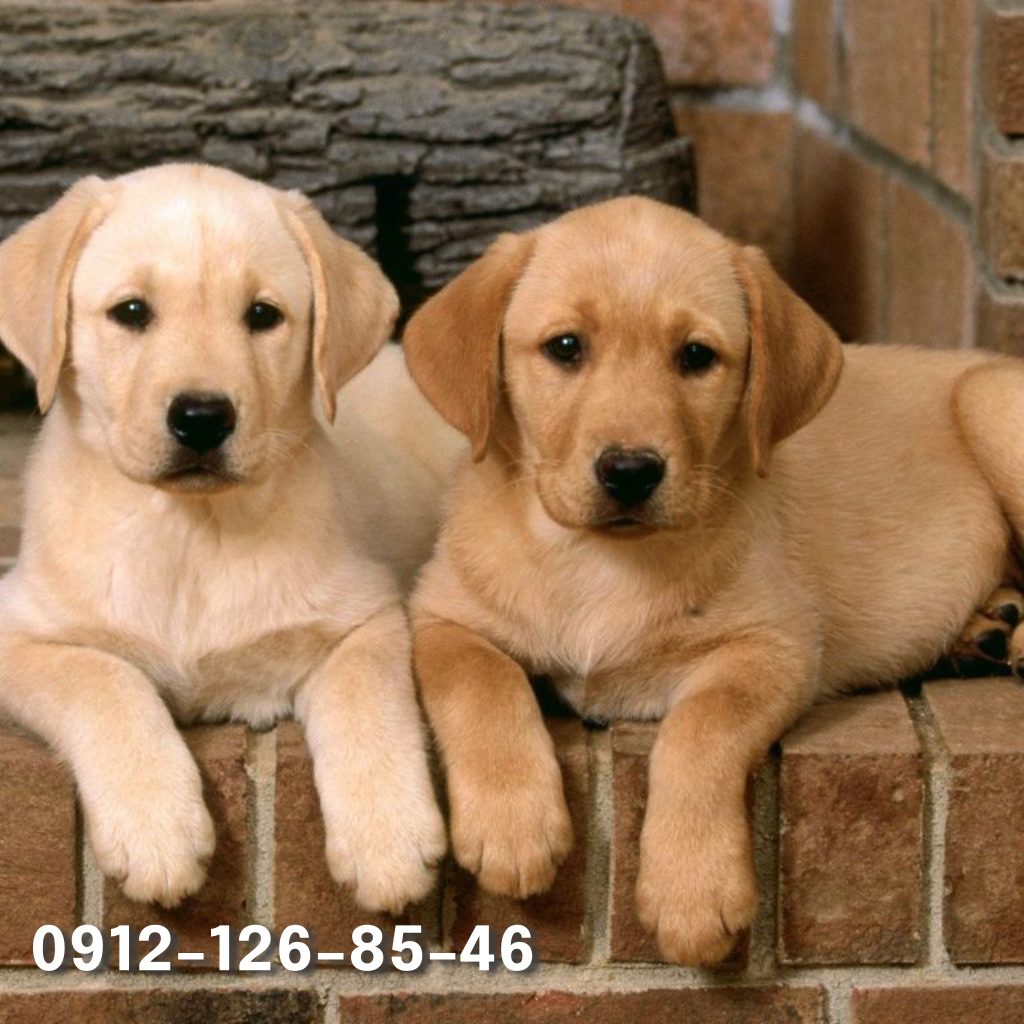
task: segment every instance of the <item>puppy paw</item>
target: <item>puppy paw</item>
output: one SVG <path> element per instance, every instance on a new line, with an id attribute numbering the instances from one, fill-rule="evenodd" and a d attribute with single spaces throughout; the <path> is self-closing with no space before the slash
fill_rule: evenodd
<path id="1" fill-rule="evenodd" d="M 1004 583 L 992 593 L 967 623 L 949 651 L 952 658 L 958 662 L 969 662 L 975 660 L 1003 665 L 1009 664 L 1016 675 L 1021 676 L 1021 649 L 1024 645 L 1024 595 L 1016 586 Z"/>
<path id="2" fill-rule="evenodd" d="M 990 619 L 1004 622 L 1011 628 L 1018 626 L 1024 619 L 1024 594 L 1014 586 L 1004 584 L 996 589 L 984 604 L 981 609 L 982 614 Z"/>
<path id="3" fill-rule="evenodd" d="M 103 872 L 119 881 L 125 894 L 133 900 L 173 907 L 200 889 L 205 881 L 207 866 L 215 847 L 215 832 L 213 822 L 203 801 L 197 772 L 194 784 L 186 789 L 170 786 L 155 788 L 135 787 L 144 799 L 109 800 L 87 812 L 87 825 L 91 844 L 98 864 Z"/>
<path id="4" fill-rule="evenodd" d="M 398 915 L 409 904 L 420 902 L 430 893 L 436 882 L 438 865 L 445 854 L 447 845 L 444 823 L 428 782 L 425 789 L 416 800 L 353 801 L 345 813 L 332 822 L 327 822 L 326 857 L 331 874 L 338 884 L 352 889 L 357 902 L 367 910 Z"/>
<path id="5" fill-rule="evenodd" d="M 449 772 L 449 794 L 451 805 L 453 852 L 460 865 L 477 876 L 481 888 L 493 893 L 522 899 L 546 891 L 553 883 L 558 869 L 573 846 L 572 824 L 564 796 L 561 773 L 554 755 L 550 754 L 530 771 L 525 771 L 522 763 L 509 767 L 508 772 L 494 771 L 494 766 L 478 774 L 463 769 Z"/>
<path id="6" fill-rule="evenodd" d="M 688 966 L 710 966 L 718 963 L 730 953 L 740 932 L 749 927 L 757 910 L 758 898 L 751 860 L 749 833 L 745 821 L 710 830 L 695 830 L 704 840 L 680 846 L 678 829 L 673 830 L 646 822 L 641 842 L 641 860 L 636 892 L 638 914 L 643 926 L 653 934 L 665 961 Z"/>
<path id="7" fill-rule="evenodd" d="M 1003 618 L 989 616 L 986 612 L 979 612 L 974 615 L 964 627 L 958 639 L 950 649 L 951 656 L 959 661 L 968 661 L 975 658 L 988 663 L 1007 664 L 1012 628 Z"/>

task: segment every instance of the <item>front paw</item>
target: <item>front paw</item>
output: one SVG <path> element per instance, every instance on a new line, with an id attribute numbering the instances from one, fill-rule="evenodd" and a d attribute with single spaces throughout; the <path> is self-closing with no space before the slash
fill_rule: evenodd
<path id="1" fill-rule="evenodd" d="M 202 797 L 197 771 L 194 780 L 183 786 L 160 784 L 147 786 L 136 779 L 132 785 L 131 796 L 117 792 L 101 803 L 86 810 L 87 828 L 97 863 L 103 872 L 119 881 L 125 894 L 133 900 L 173 907 L 200 889 L 206 878 L 207 866 L 215 848 L 215 828 Z"/>
<path id="2" fill-rule="evenodd" d="M 332 877 L 341 885 L 352 888 L 357 902 L 365 909 L 399 915 L 408 904 L 422 901 L 435 886 L 438 865 L 446 852 L 447 844 L 444 822 L 438 809 L 429 780 L 424 780 L 417 799 L 353 797 L 343 815 L 324 813 L 327 834 L 326 857 Z"/>
<path id="3" fill-rule="evenodd" d="M 637 907 L 640 921 L 655 937 L 661 954 L 668 962 L 694 966 L 717 964 L 729 954 L 739 934 L 751 924 L 757 908 L 758 899 L 750 849 L 750 835 L 746 820 L 723 820 L 685 831 L 687 823 L 646 821 L 641 840 L 640 868 L 636 891 Z"/>
<path id="4" fill-rule="evenodd" d="M 493 893 L 522 899 L 546 891 L 553 883 L 558 869 L 573 846 L 572 824 L 564 795 L 560 769 L 552 753 L 527 772 L 521 762 L 503 773 L 492 765 L 478 772 L 463 768 L 449 772 L 448 784 L 451 807 L 453 852 L 460 865 L 477 876 L 480 886 Z"/>

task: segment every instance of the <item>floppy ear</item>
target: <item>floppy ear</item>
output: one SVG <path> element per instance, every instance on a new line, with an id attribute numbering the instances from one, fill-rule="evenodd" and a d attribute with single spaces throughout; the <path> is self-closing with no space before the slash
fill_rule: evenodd
<path id="1" fill-rule="evenodd" d="M 532 234 L 503 234 L 487 248 L 484 254 L 423 305 L 407 323 L 402 342 L 409 371 L 424 394 L 449 424 L 469 437 L 476 462 L 484 457 L 498 398 L 500 341 L 505 311 L 513 289 L 523 271 L 534 247 Z"/>
<path id="2" fill-rule="evenodd" d="M 399 302 L 395 290 L 378 265 L 356 245 L 342 238 L 333 231 L 309 199 L 297 192 L 285 193 L 283 210 L 287 224 L 301 247 L 311 275 L 314 296 L 312 354 L 315 379 L 325 417 L 332 423 L 336 412 L 336 393 L 341 386 L 368 364 L 390 336 L 399 311 Z"/>
<path id="3" fill-rule="evenodd" d="M 35 377 L 39 408 L 45 413 L 52 403 L 67 348 L 70 314 L 70 287 L 77 260 L 87 240 L 107 211 L 99 201 L 107 186 L 98 177 L 92 176 L 81 180 L 69 189 L 56 204 L 24 225 L 0 245 L 0 340 Z"/>
<path id="4" fill-rule="evenodd" d="M 838 383 L 843 363 L 842 345 L 830 327 L 777 276 L 764 253 L 755 247 L 743 247 L 736 252 L 737 271 L 747 297 L 751 349 L 745 403 L 746 424 L 753 465 L 759 476 L 766 477 L 770 449 L 811 420 L 825 405 Z"/>

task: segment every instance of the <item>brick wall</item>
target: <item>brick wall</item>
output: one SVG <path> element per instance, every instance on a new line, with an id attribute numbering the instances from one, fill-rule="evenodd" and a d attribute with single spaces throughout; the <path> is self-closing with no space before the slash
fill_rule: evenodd
<path id="1" fill-rule="evenodd" d="M 708 1024 L 888 1024 L 922 1022 L 1009 1024 L 1024 1019 L 1024 706 L 1015 683 L 1004 679 L 928 683 L 916 698 L 889 692 L 852 698 L 814 710 L 783 742 L 755 779 L 751 799 L 763 906 L 751 933 L 727 967 L 703 972 L 663 965 L 634 915 L 633 890 L 653 726 L 624 725 L 591 731 L 574 719 L 550 719 L 579 840 L 550 894 L 521 904 L 486 896 L 450 864 L 436 894 L 407 915 L 434 949 L 460 949 L 475 924 L 528 924 L 541 965 L 525 974 L 480 973 L 474 965 L 435 963 L 422 972 L 365 974 L 345 965 L 298 974 L 230 975 L 192 967 L 169 975 L 43 975 L 30 966 L 32 933 L 44 921 L 62 926 L 164 923 L 177 934 L 181 949 L 213 952 L 212 925 L 258 922 L 276 929 L 298 922 L 314 931 L 319 949 L 349 950 L 356 923 L 390 923 L 360 911 L 329 881 L 322 853 L 323 834 L 304 740 L 292 722 L 258 735 L 238 726 L 194 728 L 186 734 L 201 767 L 220 842 L 206 888 L 177 912 L 130 905 L 99 876 L 83 840 L 70 777 L 36 741 L 8 731 L 0 737 L 0 1016 L 3 1021 L 289 1022 L 523 1020 L 544 1024 L 585 1017 L 599 1023 L 641 1019 Z"/>
<path id="2" fill-rule="evenodd" d="M 848 339 L 889 340 L 937 346 L 981 345 L 1024 353 L 1024 143 L 1016 138 L 1024 132 L 1024 9 L 1010 0 L 581 0 L 581 4 L 633 14 L 648 24 L 660 46 L 674 93 L 677 122 L 696 142 L 700 212 L 719 229 L 765 247 L 784 274 Z"/>

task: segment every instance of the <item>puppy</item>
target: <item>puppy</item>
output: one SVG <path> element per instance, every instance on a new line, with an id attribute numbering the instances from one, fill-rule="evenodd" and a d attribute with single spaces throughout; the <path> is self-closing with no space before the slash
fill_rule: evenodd
<path id="1" fill-rule="evenodd" d="M 0 584 L 0 710 L 47 740 L 74 771 L 96 860 L 134 899 L 172 906 L 201 886 L 215 839 L 197 768 L 174 723 L 231 719 L 262 726 L 291 711 L 304 723 L 324 815 L 329 868 L 366 908 L 395 911 L 427 894 L 446 839 L 432 790 L 411 670 L 409 633 L 399 584 L 430 551 L 443 468 L 420 457 L 414 447 L 432 429 L 441 450 L 450 431 L 418 395 L 397 352 L 387 352 L 338 397 L 337 390 L 371 360 L 390 333 L 398 307 L 395 293 L 377 266 L 355 246 L 336 236 L 307 200 L 208 166 L 182 165 L 149 169 L 109 181 L 88 177 L 0 246 L 0 338 L 35 376 L 45 423 L 28 467 L 23 547 L 16 566 Z M 314 390 L 328 422 L 337 415 L 333 438 L 314 416 Z M 400 447 L 403 429 L 416 443 Z"/>
<path id="2" fill-rule="evenodd" d="M 574 212 L 530 233 L 505 236 L 420 310 L 408 325 L 403 346 L 413 376 L 440 413 L 471 440 L 474 458 L 460 469 L 437 548 L 412 597 L 415 667 L 425 706 L 445 761 L 455 857 L 489 890 L 524 897 L 548 888 L 573 839 L 558 767 L 526 674 L 550 674 L 565 701 L 587 718 L 663 719 L 652 754 L 637 895 L 639 912 L 667 959 L 688 965 L 718 962 L 754 916 L 757 898 L 744 796 L 746 778 L 771 744 L 815 700 L 843 690 L 895 680 L 932 664 L 999 580 L 1012 531 L 1024 528 L 1024 447 L 1004 442 L 1024 426 L 1024 366 L 1004 357 L 883 347 L 847 346 L 777 277 L 760 251 L 735 245 L 688 214 L 643 198 L 623 198 Z M 986 426 L 997 414 L 1013 420 L 996 440 Z"/>

